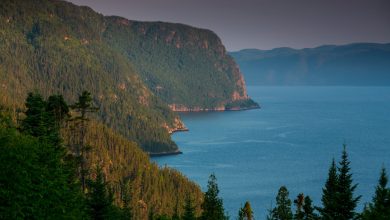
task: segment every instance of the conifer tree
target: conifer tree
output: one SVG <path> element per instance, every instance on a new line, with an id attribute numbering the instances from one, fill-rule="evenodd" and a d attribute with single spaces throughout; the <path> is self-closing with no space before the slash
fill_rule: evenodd
<path id="1" fill-rule="evenodd" d="M 107 189 L 107 184 L 104 178 L 104 175 L 101 168 L 98 166 L 96 169 L 96 176 L 95 180 L 88 180 L 88 188 L 89 192 L 87 194 L 87 203 L 90 215 L 92 219 L 97 220 L 108 219 L 113 213 L 113 209 L 112 205 L 113 201 L 113 197 L 111 193 Z"/>
<path id="2" fill-rule="evenodd" d="M 194 208 L 192 200 L 189 194 L 186 198 L 185 203 L 184 209 L 184 213 L 181 219 L 184 220 L 194 220 L 196 219 L 195 214 L 195 206 Z"/>
<path id="3" fill-rule="evenodd" d="M 353 219 L 358 216 L 355 210 L 357 204 L 361 197 L 361 196 L 354 197 L 353 194 L 358 184 L 353 184 L 352 175 L 350 172 L 350 161 L 348 160 L 348 156 L 346 150 L 346 145 L 343 146 L 342 158 L 339 164 L 338 173 L 339 171 L 338 180 L 337 199 L 337 209 L 339 214 L 338 219 Z"/>
<path id="4" fill-rule="evenodd" d="M 205 193 L 204 196 L 204 200 L 202 204 L 202 207 L 203 211 L 201 217 L 202 220 L 225 220 L 226 218 L 225 214 L 224 213 L 223 203 L 222 199 L 218 197 L 219 191 L 216 178 L 214 174 L 211 174 L 208 181 L 208 189 Z"/>
<path id="5" fill-rule="evenodd" d="M 303 193 L 300 193 L 294 201 L 294 203 L 296 207 L 296 213 L 294 215 L 294 219 L 298 220 L 302 220 L 304 217 L 304 213 L 303 209 L 305 197 Z"/>
<path id="6" fill-rule="evenodd" d="M 365 209 L 362 214 L 362 219 L 365 220 L 383 220 L 390 219 L 390 188 L 387 187 L 388 179 L 385 168 L 383 167 L 381 171 L 381 172 L 378 184 L 376 187 L 375 194 L 373 197 L 372 202 L 365 207 Z"/>
<path id="7" fill-rule="evenodd" d="M 303 211 L 303 220 L 315 220 L 320 218 L 314 212 L 315 208 L 312 205 L 312 201 L 310 197 L 308 196 L 306 196 L 304 200 Z"/>
<path id="8" fill-rule="evenodd" d="M 75 129 L 76 129 L 75 134 L 77 137 L 74 138 L 76 142 L 73 146 L 79 165 L 79 174 L 82 186 L 84 192 L 86 188 L 85 184 L 86 180 L 86 175 L 88 171 L 85 164 L 86 162 L 86 154 L 89 150 L 90 147 L 85 145 L 85 138 L 87 126 L 89 119 L 86 114 L 90 113 L 97 112 L 98 108 L 94 107 L 92 102 L 93 100 L 91 94 L 87 91 L 83 91 L 78 100 L 75 104 L 70 107 L 75 111 L 79 113 L 79 115 L 72 119 L 74 123 Z"/>
<path id="9" fill-rule="evenodd" d="M 336 164 L 335 160 L 333 159 L 331 165 L 329 169 L 328 176 L 327 180 L 323 189 L 322 199 L 321 199 L 323 206 L 322 208 L 318 208 L 322 216 L 322 218 L 328 220 L 337 219 L 338 215 L 337 213 L 338 207 L 337 201 L 338 185 L 338 180 Z"/>
<path id="10" fill-rule="evenodd" d="M 350 164 L 346 150 L 346 146 L 344 143 L 343 150 L 341 160 L 339 163 L 339 167 L 336 168 L 335 162 L 333 161 L 331 167 L 330 167 L 327 181 L 323 190 L 323 194 L 322 198 L 323 208 L 318 208 L 321 214 L 323 219 L 337 219 L 344 220 L 353 219 L 357 217 L 355 210 L 357 203 L 360 200 L 361 196 L 354 197 L 353 193 L 357 186 L 357 184 L 353 184 L 352 175 L 350 172 Z"/>
<path id="11" fill-rule="evenodd" d="M 272 210 L 267 218 L 267 219 L 278 220 L 291 220 L 293 219 L 293 215 L 291 209 L 291 201 L 288 197 L 289 193 L 286 187 L 282 186 L 279 190 L 276 199 L 276 207 Z"/>
<path id="12" fill-rule="evenodd" d="M 26 99 L 25 105 L 27 109 L 25 113 L 26 117 L 21 124 L 21 130 L 26 134 L 32 135 L 32 136 L 40 138 L 44 138 L 48 136 L 48 127 L 51 127 L 47 124 L 51 121 L 48 119 L 48 115 L 46 111 L 46 103 L 41 95 L 37 93 L 29 93 Z"/>

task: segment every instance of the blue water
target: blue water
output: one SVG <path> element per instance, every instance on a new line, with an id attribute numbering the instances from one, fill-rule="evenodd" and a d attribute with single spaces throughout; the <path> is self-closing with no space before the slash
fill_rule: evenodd
<path id="1" fill-rule="evenodd" d="M 182 155 L 154 158 L 159 165 L 167 165 L 179 170 L 206 190 L 208 176 L 212 173 L 216 174 L 221 195 L 226 209 L 234 220 L 241 204 L 249 199 L 257 219 L 264 219 L 269 208 L 275 203 L 275 197 L 280 186 L 285 185 L 289 190 L 292 201 L 301 192 L 312 197 L 315 205 L 320 205 L 322 189 L 326 179 L 329 166 L 333 157 L 338 161 L 341 155 L 342 144 L 346 142 L 355 183 L 359 183 L 355 194 L 363 196 L 358 208 L 360 211 L 365 203 L 370 201 L 379 176 L 380 168 L 384 165 L 390 173 L 390 87 L 248 87 L 248 92 L 253 99 L 261 104 L 262 109 L 246 111 L 230 112 L 195 113 L 181 114 L 182 118 L 190 131 L 174 134 L 173 138 L 183 152 Z"/>

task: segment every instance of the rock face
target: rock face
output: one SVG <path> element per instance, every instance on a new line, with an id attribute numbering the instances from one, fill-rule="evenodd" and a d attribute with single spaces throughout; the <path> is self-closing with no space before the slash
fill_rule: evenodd
<path id="1" fill-rule="evenodd" d="M 234 60 L 227 52 L 219 37 L 212 31 L 179 24 L 156 22 L 144 22 L 130 21 L 117 17 L 106 18 L 107 26 L 103 40 L 129 58 L 149 89 L 154 92 L 157 96 L 170 105 L 171 109 L 175 111 L 223 111 L 228 106 L 240 108 L 240 106 L 250 103 L 256 105 L 247 95 L 244 78 Z"/>
<path id="2" fill-rule="evenodd" d="M 158 22 L 137 22 L 118 17 L 106 17 L 87 7 L 80 7 L 64 1 L 46 0 L 25 1 L 21 0 L 6 0 L 0 7 L 0 43 L 0 105 L 22 107 L 27 93 L 31 91 L 36 91 L 47 97 L 52 94 L 62 94 L 69 103 L 73 103 L 84 89 L 93 93 L 94 103 L 100 110 L 96 117 L 101 122 L 127 138 L 137 143 L 147 152 L 155 153 L 177 151 L 178 147 L 171 139 L 169 133 L 185 129 L 177 114 L 171 111 L 212 111 L 235 110 L 257 106 L 247 95 L 244 79 L 233 59 L 227 53 L 219 37 L 211 31 L 192 27 L 186 25 Z"/>

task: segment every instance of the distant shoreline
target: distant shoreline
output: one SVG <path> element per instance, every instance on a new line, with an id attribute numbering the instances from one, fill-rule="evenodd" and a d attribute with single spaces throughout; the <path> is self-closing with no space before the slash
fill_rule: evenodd
<path id="1" fill-rule="evenodd" d="M 151 157 L 160 157 L 164 156 L 177 155 L 182 154 L 184 153 L 179 150 L 178 150 L 171 152 L 167 152 L 153 153 L 149 152 L 148 155 Z"/>
<path id="2" fill-rule="evenodd" d="M 241 111 L 257 109 L 261 109 L 261 107 L 259 106 L 253 106 L 249 107 L 236 107 L 221 109 L 196 109 L 180 110 L 176 110 L 173 112 L 182 113 L 201 112 L 216 112 L 233 111 Z"/>

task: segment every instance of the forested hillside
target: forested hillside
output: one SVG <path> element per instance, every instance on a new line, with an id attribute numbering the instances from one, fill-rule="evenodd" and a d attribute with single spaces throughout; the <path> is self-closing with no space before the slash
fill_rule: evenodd
<path id="1" fill-rule="evenodd" d="M 105 41 L 130 59 L 151 91 L 159 96 L 175 110 L 180 111 L 210 109 L 223 110 L 229 105 L 236 107 L 256 107 L 257 105 L 250 100 L 247 94 L 244 80 L 237 66 L 233 60 L 227 53 L 221 41 L 216 34 L 211 31 L 192 27 L 186 25 L 157 22 L 139 22 L 131 21 L 118 17 L 110 17 L 106 19 L 107 27 L 103 36 Z"/>
<path id="2" fill-rule="evenodd" d="M 170 110 L 169 106 L 175 110 L 234 109 L 258 106 L 247 97 L 243 78 L 233 60 L 227 55 L 223 46 L 217 36 L 211 32 L 177 24 L 132 22 L 122 18 L 105 17 L 86 7 L 81 7 L 62 1 L 39 0 L 27 1 L 16 1 L 4 0 L 0 6 L 0 75 L 1 103 L 7 106 L 12 106 L 16 109 L 20 108 L 28 91 L 37 91 L 46 96 L 53 93 L 62 94 L 68 102 L 73 102 L 80 91 L 87 90 L 91 92 L 95 103 L 100 109 L 97 119 L 129 139 L 137 142 L 145 151 L 155 153 L 178 151 L 176 144 L 170 138 L 169 132 L 184 127 L 177 115 Z"/>
<path id="3" fill-rule="evenodd" d="M 248 49 L 230 53 L 236 60 L 244 74 L 248 85 L 341 85 L 364 86 L 386 86 L 390 85 L 390 44 L 362 43 L 336 46 L 331 45 L 314 48 L 299 49 L 285 48 L 278 48 L 271 50 L 266 50 Z"/>
<path id="4" fill-rule="evenodd" d="M 103 219 L 121 219 L 116 215 L 123 214 L 125 219 L 146 219 L 150 216 L 175 215 L 183 216 L 185 199 L 191 197 L 193 212 L 199 216 L 203 197 L 200 187 L 189 180 L 177 171 L 166 167 L 160 168 L 155 164 L 150 162 L 148 155 L 141 150 L 137 144 L 128 140 L 104 125 L 91 119 L 94 113 L 92 103 L 87 93 L 83 93 L 75 105 L 69 106 L 63 101 L 62 96 L 52 95 L 45 101 L 40 94 L 30 93 L 26 101 L 26 111 L 18 114 L 18 122 L 14 122 L 11 109 L 0 106 L 0 142 L 1 174 L 0 182 L 1 186 L 0 195 L 2 202 L 0 206 L 0 219 L 37 218 L 53 218 L 88 219 L 89 208 L 98 207 L 98 212 L 108 216 Z M 75 109 L 80 108 L 86 110 L 86 115 Z M 10 175 L 13 171 L 18 175 Z"/>

